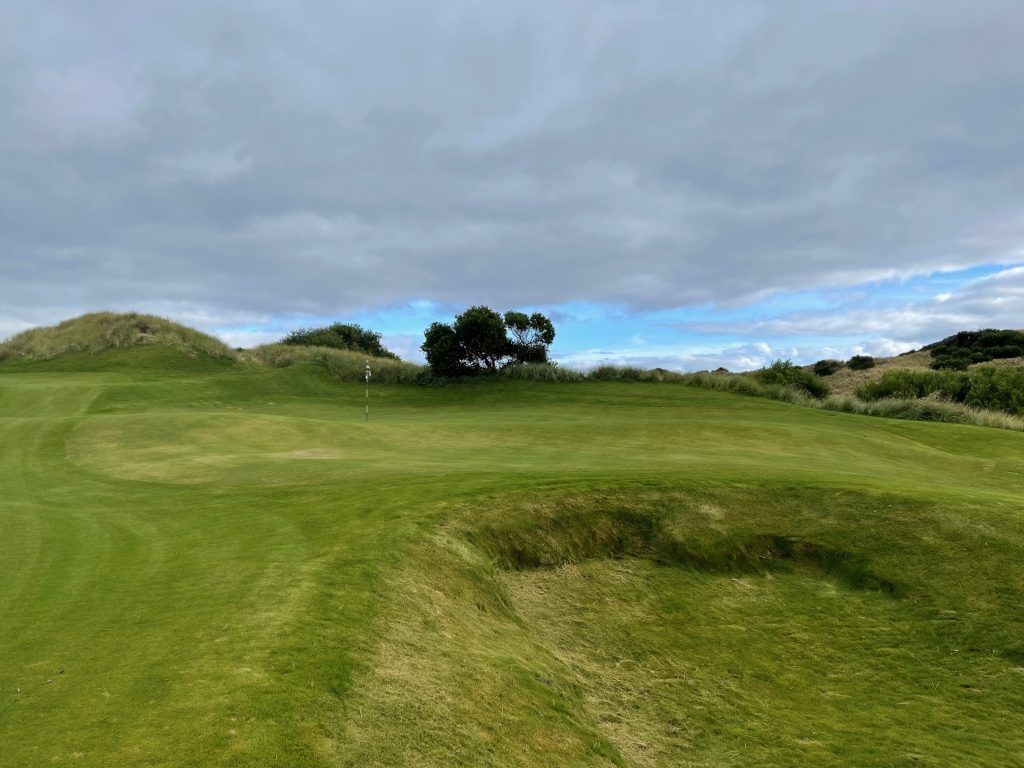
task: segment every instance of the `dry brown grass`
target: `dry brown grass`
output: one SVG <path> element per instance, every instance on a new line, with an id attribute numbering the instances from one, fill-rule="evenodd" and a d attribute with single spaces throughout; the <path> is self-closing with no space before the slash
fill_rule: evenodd
<path id="1" fill-rule="evenodd" d="M 852 370 L 846 367 L 824 379 L 834 394 L 839 395 L 854 394 L 858 388 L 869 382 L 880 379 L 885 372 L 898 369 L 928 369 L 932 359 L 929 351 L 921 350 L 911 354 L 889 358 L 876 358 L 876 367 L 865 370 Z"/>
<path id="2" fill-rule="evenodd" d="M 852 395 L 863 385 L 879 379 L 887 372 L 900 369 L 917 370 L 929 370 L 933 358 L 928 350 L 920 350 L 906 355 L 888 358 L 876 358 L 876 367 L 865 370 L 852 370 L 845 367 L 825 379 L 834 395 Z M 1010 358 L 990 361 L 969 366 L 973 369 L 983 366 L 1008 367 L 1024 367 L 1024 358 Z"/>

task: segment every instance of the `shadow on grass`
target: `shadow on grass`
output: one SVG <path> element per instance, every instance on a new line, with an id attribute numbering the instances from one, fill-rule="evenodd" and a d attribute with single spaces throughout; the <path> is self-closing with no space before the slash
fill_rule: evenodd
<path id="1" fill-rule="evenodd" d="M 468 533 L 471 542 L 483 549 L 503 571 L 547 568 L 600 558 L 643 557 L 663 565 L 689 568 L 715 574 L 806 573 L 832 579 L 850 588 L 884 593 L 894 597 L 902 597 L 905 593 L 900 585 L 871 571 L 865 558 L 852 552 L 792 536 L 759 532 L 739 532 L 715 538 L 679 536 L 658 514 L 622 509 L 618 510 L 596 510 L 592 513 L 575 512 L 560 516 L 527 517 L 502 523 L 484 523 Z"/>

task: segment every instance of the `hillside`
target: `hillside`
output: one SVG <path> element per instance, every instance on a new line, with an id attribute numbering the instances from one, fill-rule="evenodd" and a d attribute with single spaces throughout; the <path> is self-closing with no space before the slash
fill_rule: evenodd
<path id="1" fill-rule="evenodd" d="M 932 370 L 930 366 L 934 359 L 928 346 L 914 352 L 889 358 L 877 357 L 875 367 L 865 370 L 855 370 L 845 367 L 825 378 L 833 393 L 841 395 L 852 395 L 865 384 L 879 380 L 887 372 L 897 370 L 908 370 L 923 371 Z M 1006 367 L 1024 367 L 1024 357 L 1017 357 L 974 363 L 968 366 L 969 371 L 983 366 Z M 810 370 L 813 366 L 805 366 Z"/>
<path id="2" fill-rule="evenodd" d="M 62 356 L 78 354 L 96 354 L 110 350 L 145 345 L 160 345 L 174 348 L 191 355 L 233 358 L 235 353 L 221 341 L 193 329 L 157 316 L 135 313 L 96 312 L 62 322 L 54 326 L 30 329 L 0 343 L 0 360 L 47 360 Z"/>
<path id="3" fill-rule="evenodd" d="M 340 381 L 315 360 L 218 362 L 181 346 L 144 343 L 43 361 L 0 361 L 0 699 L 0 765 L 327 766 L 1014 765 L 1024 754 L 1024 571 L 1024 434 L 954 425 L 867 418 L 674 384 L 584 381 L 564 386 L 500 378 L 435 388 L 373 382 L 366 424 L 363 386 Z"/>
<path id="4" fill-rule="evenodd" d="M 833 393 L 843 395 L 852 395 L 862 386 L 866 383 L 880 379 L 886 371 L 903 369 L 918 370 L 928 370 L 932 359 L 930 353 L 926 350 L 919 350 L 910 354 L 888 358 L 875 358 L 876 366 L 866 370 L 855 370 L 845 367 L 825 379 Z"/>

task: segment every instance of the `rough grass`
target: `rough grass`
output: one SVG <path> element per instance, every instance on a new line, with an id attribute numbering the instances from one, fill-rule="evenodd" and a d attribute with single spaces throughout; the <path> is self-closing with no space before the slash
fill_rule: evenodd
<path id="1" fill-rule="evenodd" d="M 363 382 L 366 363 L 370 363 L 372 370 L 372 381 L 376 383 L 413 383 L 426 372 L 425 367 L 396 359 L 371 357 L 361 352 L 322 347 L 273 344 L 258 347 L 247 353 L 253 360 L 276 367 L 286 367 L 302 363 L 311 364 L 322 368 L 339 382 Z"/>
<path id="2" fill-rule="evenodd" d="M 198 331 L 157 316 L 135 313 L 98 312 L 80 316 L 53 326 L 31 329 L 16 335 L 0 344 L 0 361 L 11 359 L 45 360 L 67 355 L 86 353 L 93 354 L 109 350 L 147 344 L 165 345 L 192 355 L 203 355 L 212 357 L 235 358 L 235 353 L 221 341 Z"/>
<path id="3" fill-rule="evenodd" d="M 585 380 L 586 376 L 581 372 L 570 368 L 566 368 L 547 363 L 541 364 L 512 364 L 500 369 L 500 375 L 506 378 L 531 381 L 542 381 L 566 383 L 577 383 Z"/>
<path id="4" fill-rule="evenodd" d="M 977 408 L 933 397 L 919 398 L 885 398 L 866 402 L 851 395 L 830 397 L 822 403 L 822 407 L 830 410 L 889 418 L 944 422 L 980 426 L 1018 431 L 1024 431 L 1024 418 L 998 411 Z"/>
<path id="5" fill-rule="evenodd" d="M 378 659 L 358 686 L 345 764 L 391 765 L 419 762 L 416 745 L 427 743 L 454 764 L 532 765 L 540 748 L 550 750 L 546 765 L 757 765 L 1013 764 L 1024 744 L 1019 737 L 1006 738 L 1005 723 L 1024 724 L 1024 695 L 1019 686 L 1019 620 L 991 622 L 990 609 L 1009 619 L 1024 583 L 1012 564 L 1016 544 L 965 531 L 954 508 L 927 508 L 906 497 L 767 486 L 750 495 L 745 491 L 712 486 L 688 491 L 517 496 L 463 508 L 452 516 L 445 533 L 415 549 L 393 584 L 394 599 L 381 617 Z M 983 572 L 967 586 L 956 580 L 981 556 Z M 398 721 L 406 738 L 381 738 L 388 724 Z M 507 745 L 509 727 L 524 736 L 516 750 Z M 537 734 L 538 722 L 547 722 L 547 741 Z M 459 695 L 467 687 L 480 696 L 474 701 Z"/>
<path id="6" fill-rule="evenodd" d="M 723 373 L 694 373 L 681 375 L 678 381 L 691 386 L 770 399 L 805 407 L 887 418 L 945 422 L 1020 431 L 1024 431 L 1024 418 L 1005 413 L 972 407 L 935 398 L 886 398 L 866 402 L 853 395 L 831 395 L 822 399 L 812 398 L 798 388 L 781 384 L 767 384 L 749 376 Z"/>

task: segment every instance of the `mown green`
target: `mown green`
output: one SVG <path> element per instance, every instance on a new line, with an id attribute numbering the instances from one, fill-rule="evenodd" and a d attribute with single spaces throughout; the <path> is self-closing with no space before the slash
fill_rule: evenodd
<path id="1" fill-rule="evenodd" d="M 570 385 L 499 377 L 438 387 L 371 383 L 370 420 L 364 421 L 364 386 L 339 382 L 313 359 L 294 358 L 285 367 L 148 345 L 0 364 L 0 765 L 166 766 L 561 765 L 675 766 L 921 765 L 1008 766 L 1024 761 L 1024 434 L 980 427 L 868 418 L 670 383 L 583 381 Z"/>

